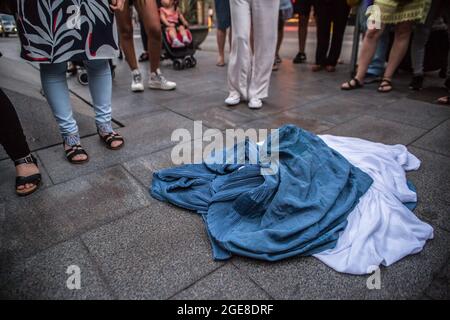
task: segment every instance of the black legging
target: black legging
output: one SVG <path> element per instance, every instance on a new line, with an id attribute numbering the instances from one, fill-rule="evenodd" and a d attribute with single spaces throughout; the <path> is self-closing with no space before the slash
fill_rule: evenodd
<path id="1" fill-rule="evenodd" d="M 13 105 L 8 97 L 0 87 L 0 143 L 13 161 L 25 157 L 30 154 L 30 151 L 20 122 Z"/>
<path id="2" fill-rule="evenodd" d="M 349 14 L 350 8 L 347 4 L 346 0 L 320 0 L 315 3 L 314 8 L 316 17 L 317 31 L 317 39 L 316 64 L 324 66 L 335 66 L 339 58 L 341 52 L 344 34 Z M 333 23 L 333 33 L 330 46 L 331 23 Z"/>
<path id="3" fill-rule="evenodd" d="M 145 27 L 142 20 L 141 19 L 139 20 L 140 26 L 141 39 L 143 47 L 143 48 L 145 52 L 148 52 L 148 38 L 145 29 Z"/>

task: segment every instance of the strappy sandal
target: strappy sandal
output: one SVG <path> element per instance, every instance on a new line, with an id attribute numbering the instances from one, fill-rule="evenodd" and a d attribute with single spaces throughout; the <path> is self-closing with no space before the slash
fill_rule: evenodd
<path id="1" fill-rule="evenodd" d="M 122 148 L 123 147 L 125 143 L 124 139 L 120 134 L 113 132 L 107 134 L 103 136 L 102 136 L 99 131 L 98 134 L 100 138 L 104 143 L 108 149 L 114 150 L 118 150 Z M 115 141 L 121 141 L 122 143 L 118 146 L 116 147 L 112 147 L 112 143 Z"/>
<path id="2" fill-rule="evenodd" d="M 387 93 L 392 91 L 393 89 L 392 81 L 386 78 L 383 78 L 377 90 L 378 92 L 383 93 Z M 390 87 L 390 89 L 385 90 L 383 89 L 387 87 Z"/>
<path id="3" fill-rule="evenodd" d="M 349 86 L 347 87 L 345 87 L 341 86 L 341 90 L 348 90 L 346 91 L 362 88 L 363 86 L 360 81 L 356 78 L 355 77 L 345 83 Z M 353 85 L 352 83 L 353 80 Z"/>
<path id="4" fill-rule="evenodd" d="M 65 151 L 66 157 L 69 162 L 73 164 L 82 164 L 88 162 L 89 160 L 88 154 L 80 144 L 75 144 L 77 145 L 69 146 L 70 148 L 66 150 L 65 148 Z M 74 158 L 78 155 L 86 155 L 86 159 L 82 160 L 74 160 Z M 63 142 L 63 146 L 65 147 L 65 145 Z"/>
<path id="5" fill-rule="evenodd" d="M 16 190 L 16 194 L 19 196 L 26 196 L 31 194 L 35 192 L 39 187 L 41 183 L 42 178 L 40 173 L 39 173 L 28 176 L 17 176 L 15 184 Z M 34 164 L 38 167 L 37 160 L 34 156 L 30 154 L 29 156 L 14 161 L 15 166 L 23 164 Z M 27 189 L 19 190 L 18 187 L 27 185 L 25 184 L 32 184 L 35 186 L 30 189 L 26 190 Z"/>
<path id="6" fill-rule="evenodd" d="M 450 96 L 446 96 L 442 97 L 436 100 L 437 105 L 438 104 L 445 105 L 450 105 Z"/>

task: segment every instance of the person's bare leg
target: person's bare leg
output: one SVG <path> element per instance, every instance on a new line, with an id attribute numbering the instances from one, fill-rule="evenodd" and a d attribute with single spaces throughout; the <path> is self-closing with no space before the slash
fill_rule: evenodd
<path id="1" fill-rule="evenodd" d="M 150 60 L 150 71 L 155 72 L 160 67 L 161 47 L 161 29 L 159 11 L 157 5 L 156 0 L 148 0 L 144 1 L 140 0 L 141 1 L 135 1 L 136 8 L 145 26 L 148 37 L 148 49 Z"/>
<path id="2" fill-rule="evenodd" d="M 180 33 L 183 38 L 186 37 L 187 37 L 187 35 L 186 28 L 184 26 L 180 25 L 178 28 L 179 33 Z"/>
<path id="3" fill-rule="evenodd" d="M 217 66 L 223 66 L 225 63 L 225 52 L 226 32 L 227 34 L 226 30 L 217 29 L 216 37 L 218 49 L 218 53 Z M 230 34 L 231 36 L 231 31 Z"/>
<path id="4" fill-rule="evenodd" d="M 395 71 L 403 59 L 408 49 L 410 39 L 412 30 L 412 22 L 403 22 L 395 25 L 395 36 L 393 44 L 390 52 L 389 57 L 388 63 L 383 78 L 391 80 Z M 381 91 L 388 91 L 393 90 L 391 86 L 385 84 Z M 383 85 L 383 82 L 380 84 Z"/>
<path id="5" fill-rule="evenodd" d="M 358 59 L 358 68 L 355 77 L 358 81 L 362 84 L 369 65 L 375 53 L 378 41 L 378 40 L 384 29 L 384 26 L 382 26 L 381 29 L 376 29 L 368 30 L 365 35 L 362 46 L 360 55 Z M 342 86 L 342 88 L 349 88 L 349 85 L 346 81 Z M 355 85 L 354 81 L 351 80 L 352 85 Z"/>
<path id="6" fill-rule="evenodd" d="M 168 27 L 167 30 L 172 40 L 175 40 L 177 37 L 177 33 L 175 27 Z"/>
<path id="7" fill-rule="evenodd" d="M 131 17 L 132 9 L 126 1 L 123 11 L 117 11 L 116 14 L 118 29 L 120 37 L 120 45 L 130 69 L 133 70 L 138 69 L 138 64 L 136 56 L 134 44 L 133 29 L 132 19 Z"/>

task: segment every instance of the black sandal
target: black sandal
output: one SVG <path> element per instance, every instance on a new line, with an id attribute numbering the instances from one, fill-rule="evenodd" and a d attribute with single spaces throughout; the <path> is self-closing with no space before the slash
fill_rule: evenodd
<path id="1" fill-rule="evenodd" d="M 28 176 L 18 176 L 17 175 L 15 184 L 16 190 L 16 194 L 19 196 L 26 196 L 31 194 L 35 192 L 39 187 L 41 183 L 42 178 L 40 173 L 39 173 Z M 38 167 L 37 160 L 34 156 L 30 154 L 29 156 L 14 161 L 15 166 L 17 166 L 23 164 L 34 164 Z M 20 192 L 23 191 L 18 189 L 19 186 L 24 186 L 27 184 L 33 184 L 35 187 L 30 190 L 24 192 Z"/>
<path id="2" fill-rule="evenodd" d="M 77 144 L 73 146 L 69 146 L 70 148 L 66 150 L 67 149 L 65 149 L 66 157 L 69 162 L 73 164 L 81 164 L 85 163 L 89 161 L 89 158 L 87 153 L 80 144 Z M 74 160 L 74 156 L 75 157 L 78 155 L 86 155 L 86 159 L 82 160 Z M 64 149 L 65 147 L 65 145 L 63 142 Z"/>
<path id="3" fill-rule="evenodd" d="M 363 86 L 360 81 L 356 78 L 352 78 L 352 79 L 346 82 L 346 85 L 347 83 L 348 87 L 342 87 L 341 85 L 341 90 L 348 90 L 346 91 L 362 88 Z M 352 85 L 352 80 L 355 83 L 353 84 Z"/>
<path id="4" fill-rule="evenodd" d="M 383 78 L 377 90 L 378 92 L 383 93 L 387 93 L 392 91 L 393 89 L 392 81 L 386 78 Z M 386 90 L 382 89 L 386 87 L 390 87 L 390 89 Z"/>
<path id="5" fill-rule="evenodd" d="M 113 132 L 107 134 L 103 136 L 102 136 L 99 131 L 98 134 L 100 138 L 105 144 L 108 149 L 113 150 L 117 150 L 121 149 L 124 145 L 125 143 L 124 139 L 120 134 Z M 115 141 L 121 141 L 122 143 L 118 146 L 116 147 L 112 147 L 112 143 Z"/>

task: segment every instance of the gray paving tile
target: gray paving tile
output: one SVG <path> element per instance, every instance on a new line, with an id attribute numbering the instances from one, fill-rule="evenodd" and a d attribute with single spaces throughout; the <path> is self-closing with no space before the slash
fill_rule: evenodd
<path id="1" fill-rule="evenodd" d="M 124 163 L 123 166 L 137 179 L 145 186 L 149 187 L 151 185 L 152 177 L 153 173 L 161 169 L 170 167 L 174 166 L 171 157 L 171 148 L 152 153 L 151 155 L 144 156 Z"/>
<path id="2" fill-rule="evenodd" d="M 103 171 L 72 180 L 66 183 L 50 187 L 24 199 L 16 199 L 6 202 L 4 206 L 3 239 L 0 248 L 0 262 L 9 263 L 19 258 L 30 256 L 57 243 L 73 237 L 78 234 L 108 222 L 149 204 L 149 197 L 144 189 L 123 169 L 119 167 L 114 167 Z"/>
<path id="3" fill-rule="evenodd" d="M 425 294 L 429 297 L 433 299 L 440 300 L 450 300 L 450 261 L 447 261 L 441 269 L 435 276 L 429 287 L 425 290 Z"/>
<path id="4" fill-rule="evenodd" d="M 336 124 L 342 124 L 358 117 L 370 111 L 375 106 L 369 105 L 364 105 L 360 103 L 353 102 L 337 97 L 333 97 L 309 103 L 294 109 L 292 111 L 305 118 L 320 120 Z"/>
<path id="5" fill-rule="evenodd" d="M 375 118 L 371 116 L 364 115 L 348 122 L 337 126 L 324 133 L 341 136 L 350 136 L 387 144 L 402 144 L 407 145 L 425 133 L 425 130 L 391 121 L 382 119 Z"/>
<path id="6" fill-rule="evenodd" d="M 151 152 L 174 144 L 171 140 L 171 134 L 175 129 L 184 128 L 193 131 L 193 122 L 183 117 L 168 111 L 157 113 L 136 120 L 130 126 L 120 129 L 119 132 L 124 136 L 126 143 L 122 149 L 117 151 L 112 151 L 106 148 L 97 135 L 83 139 L 82 140 L 83 147 L 87 150 L 91 160 L 87 163 L 79 166 L 75 166 L 69 163 L 65 158 L 62 146 L 57 146 L 44 150 L 38 152 L 52 179 L 56 183 L 60 183 L 82 175 L 97 171 L 128 160 L 133 159 Z"/>
<path id="7" fill-rule="evenodd" d="M 199 121 L 200 119 L 206 127 L 223 129 L 236 127 L 245 122 L 254 119 L 255 116 L 241 111 L 237 108 L 226 107 L 223 100 L 227 97 L 225 91 L 222 98 L 218 92 L 206 92 L 195 96 L 187 97 L 181 100 L 171 101 L 163 106 L 190 119 Z"/>
<path id="8" fill-rule="evenodd" d="M 276 299 L 396 299 L 415 298 L 423 292 L 431 280 L 433 275 L 447 259 L 449 252 L 448 244 L 450 239 L 450 234 L 437 228 L 434 239 L 428 242 L 422 252 L 413 256 L 409 256 L 389 267 L 382 267 L 380 271 L 381 279 L 381 289 L 367 289 L 367 281 L 369 276 L 352 276 L 336 272 L 313 257 L 300 257 L 274 263 L 262 262 L 239 258 L 234 261 L 240 270 L 244 271 L 260 286 Z"/>
<path id="9" fill-rule="evenodd" d="M 244 124 L 244 128 L 267 129 L 271 129 L 278 128 L 284 125 L 289 124 L 293 124 L 300 127 L 304 129 L 315 133 L 319 133 L 329 129 L 336 125 L 325 121 L 313 119 L 309 119 L 304 117 L 297 112 L 292 110 L 288 110 L 281 113 L 272 116 L 259 119 Z"/>
<path id="10" fill-rule="evenodd" d="M 315 258 L 309 257 L 300 257 L 272 263 L 259 261 L 243 258 L 234 258 L 233 263 L 243 272 L 244 272 L 275 299 L 357 299 L 362 297 L 363 293 L 366 289 L 366 282 L 365 277 L 357 276 L 350 276 L 338 273 L 328 267 Z"/>
<path id="11" fill-rule="evenodd" d="M 419 148 L 409 147 L 408 149 L 421 160 L 421 165 L 420 170 L 408 173 L 408 177 L 415 185 L 418 191 L 418 205 L 416 212 L 419 216 L 432 222 L 434 225 L 438 225 L 450 231 L 450 202 L 447 197 L 450 193 L 450 162 L 449 158 L 440 155 L 434 154 Z"/>
<path id="12" fill-rule="evenodd" d="M 202 279 L 190 287 L 175 295 L 172 299 L 179 300 L 234 300 L 238 299 L 249 300 L 261 300 L 270 299 L 270 297 L 260 288 L 232 264 L 229 263 Z"/>
<path id="13" fill-rule="evenodd" d="M 138 94 L 127 93 L 123 95 L 123 93 L 113 98 L 113 103 L 112 107 L 113 113 L 113 118 L 119 121 L 126 126 L 131 125 L 135 120 L 149 115 L 153 113 L 165 110 L 156 103 L 149 98 L 146 97 L 146 93 Z"/>
<path id="14" fill-rule="evenodd" d="M 190 285 L 222 265 L 222 263 L 213 261 L 209 242 L 201 218 L 195 214 L 182 210 L 161 202 L 154 200 L 149 206 L 113 223 L 89 232 L 82 237 L 90 252 L 101 268 L 117 296 L 122 299 L 166 299 Z"/>
<path id="15" fill-rule="evenodd" d="M 0 271 L 0 279 L 2 284 L 0 287 L 0 296 L 4 299 L 111 299 L 112 297 L 109 293 L 96 268 L 88 255 L 86 250 L 78 240 L 73 240 L 59 244 L 36 255 Z M 81 289 L 68 289 L 67 284 L 68 277 L 74 273 L 67 274 L 68 267 L 74 265 L 78 266 L 80 270 Z"/>
<path id="16" fill-rule="evenodd" d="M 433 128 L 442 122 L 450 118 L 450 108 L 444 108 L 441 106 L 408 99 L 401 99 L 388 105 L 381 106 L 373 111 L 372 115 L 381 118 L 414 126 L 425 129 L 431 129 Z M 447 148 L 450 149 L 450 143 Z"/>
<path id="17" fill-rule="evenodd" d="M 450 156 L 450 138 L 449 140 L 450 132 L 450 120 L 447 120 L 426 134 L 417 141 L 412 144 L 419 147 L 420 147 L 445 155 Z"/>

